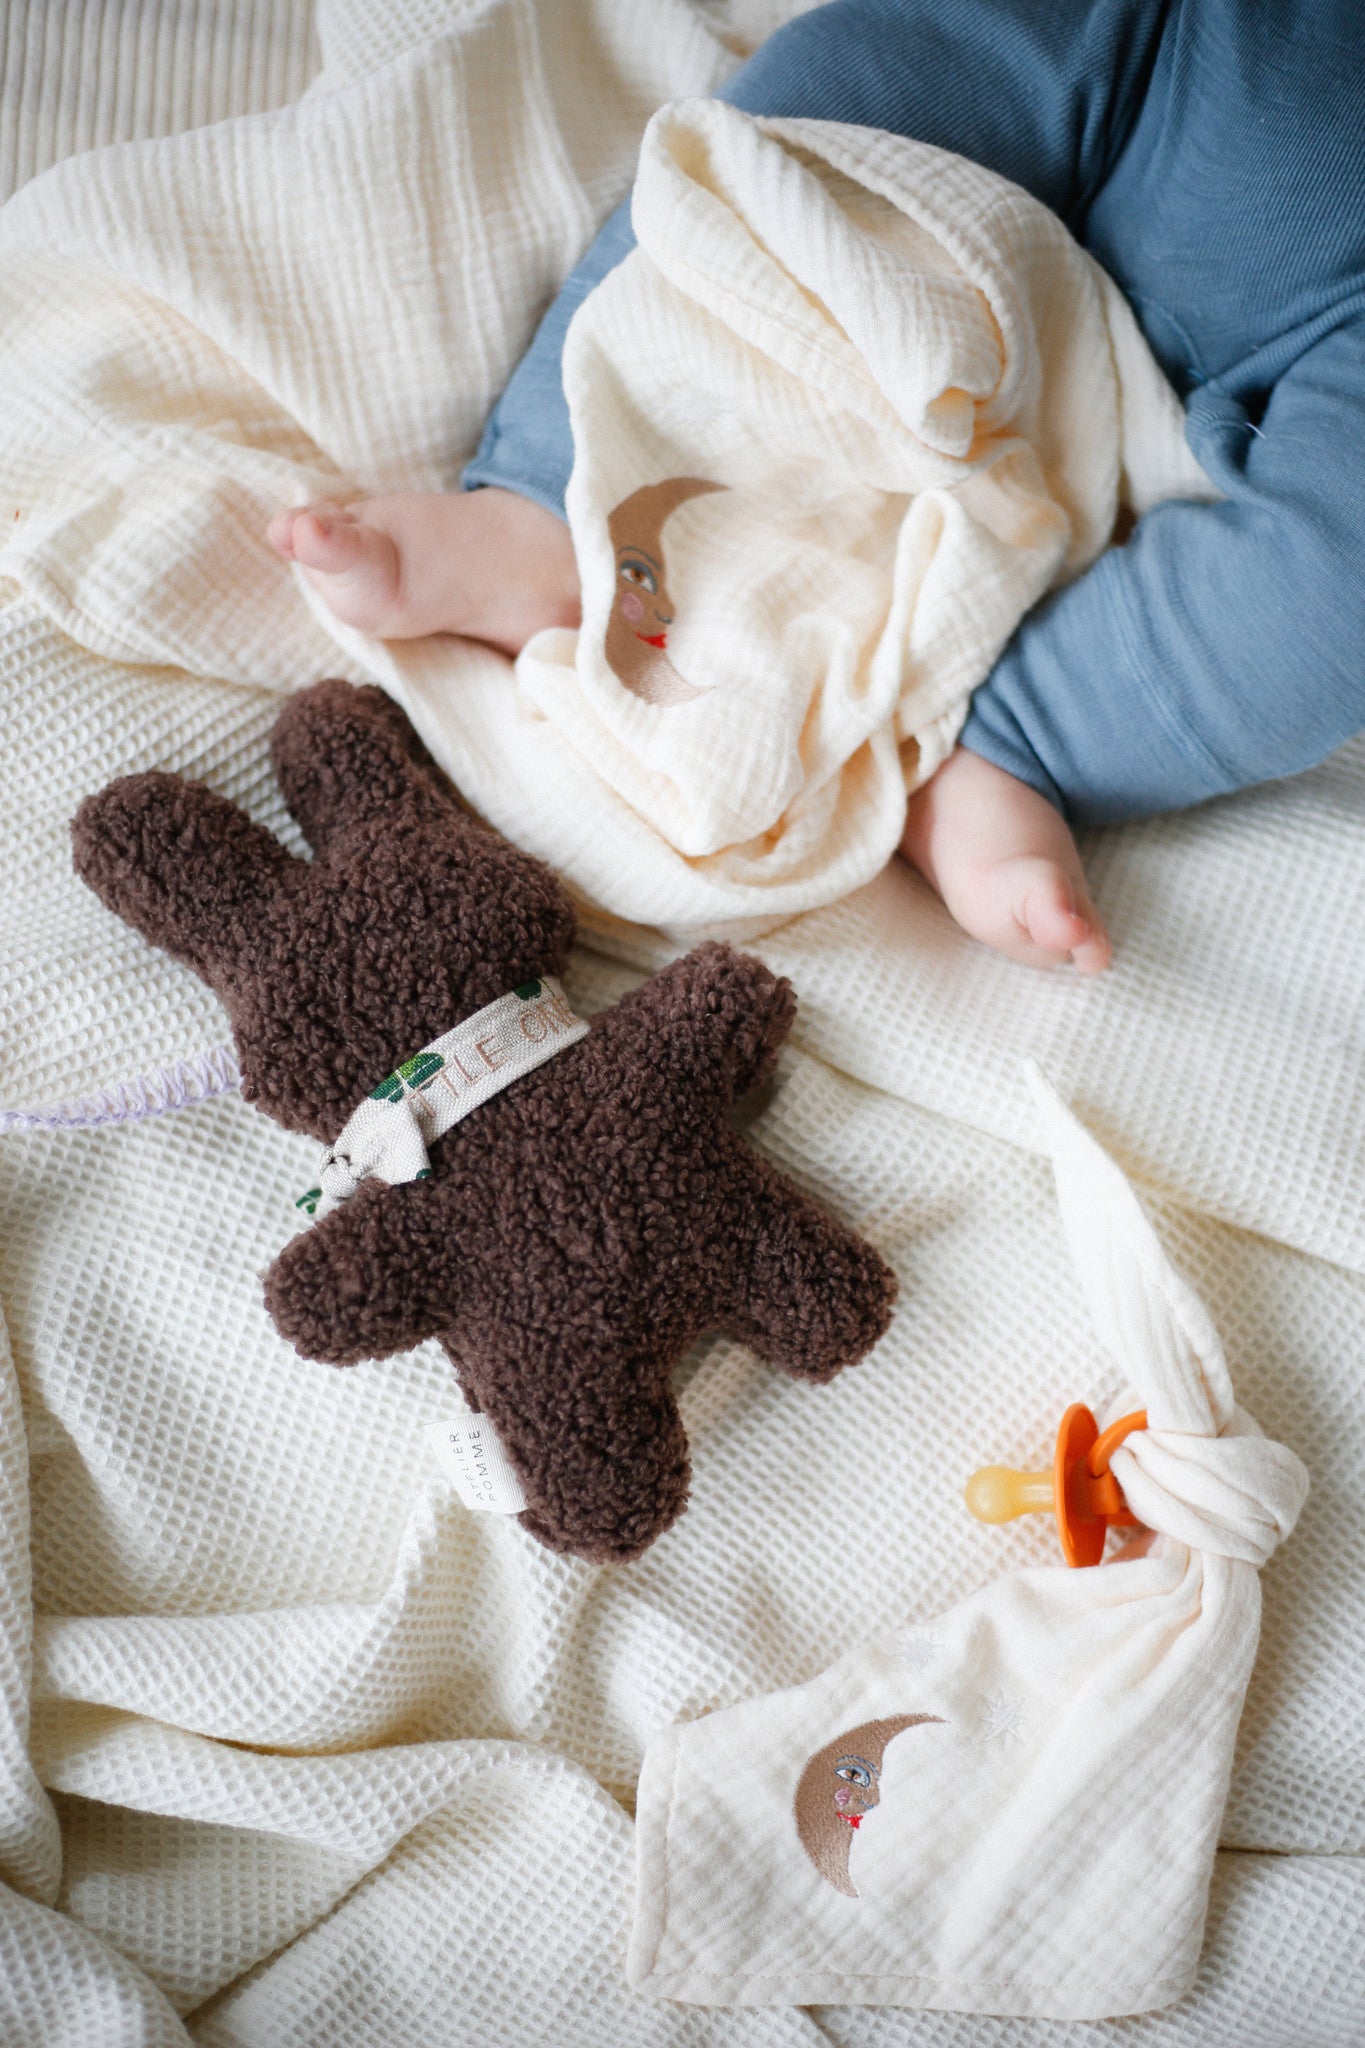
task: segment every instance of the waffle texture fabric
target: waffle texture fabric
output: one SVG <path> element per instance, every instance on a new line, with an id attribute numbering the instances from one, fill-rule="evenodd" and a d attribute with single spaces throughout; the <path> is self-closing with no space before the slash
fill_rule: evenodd
<path id="1" fill-rule="evenodd" d="M 435 1350 L 342 1374 L 298 1363 L 264 1317 L 257 1276 L 285 1243 L 313 1150 L 247 1109 L 231 1088 L 225 1019 L 203 986 L 107 915 L 71 876 L 65 827 L 78 799 L 116 774 L 154 765 L 199 775 L 290 836 L 265 746 L 279 691 L 338 661 L 256 535 L 277 484 L 233 498 L 215 451 L 297 489 L 267 384 L 219 345 L 225 412 L 210 388 L 180 495 L 180 437 L 193 413 L 175 367 L 199 346 L 131 289 L 109 295 L 110 360 L 143 335 L 141 397 L 123 423 L 146 457 L 133 478 L 153 578 L 176 581 L 183 655 L 140 647 L 140 595 L 81 590 L 82 543 L 71 588 L 7 585 L 0 606 L 4 874 L 0 1078 L 12 1123 L 0 1178 L 0 1865 L 0 2040 L 44 2048 L 197 2042 L 337 2048 L 559 2048 L 1104 2048 L 1112 2027 L 827 2006 L 779 2013 L 654 2007 L 625 1988 L 635 1784 L 646 1743 L 663 1728 L 814 1677 L 859 1640 L 923 1622 L 1007 1572 L 1051 1562 L 1046 1531 L 978 1528 L 961 1510 L 960 1482 L 979 1463 L 1039 1464 L 1068 1400 L 1113 1405 L 1124 1391 L 1080 1299 L 1018 1062 L 1030 1048 L 1142 1187 L 1159 1233 L 1221 1330 L 1241 1400 L 1310 1467 L 1314 1488 L 1294 1537 L 1263 1571 L 1263 1637 L 1242 1720 L 1196 1989 L 1170 2013 L 1124 2023 L 1138 2048 L 1347 2048 L 1362 2032 L 1365 1776 L 1356 1743 L 1365 1547 L 1359 1354 L 1365 1263 L 1353 1177 L 1365 1140 L 1354 1040 L 1365 962 L 1342 938 L 1365 913 L 1365 754 L 1356 747 L 1296 782 L 1095 841 L 1087 857 L 1122 963 L 1099 989 L 1014 969 L 966 942 L 907 875 L 889 875 L 762 943 L 802 995 L 796 1045 L 756 1135 L 777 1163 L 875 1243 L 902 1277 L 902 1308 L 878 1353 L 811 1400 L 724 1342 L 697 1347 L 679 1383 L 697 1470 L 689 1515 L 636 1566 L 605 1572 L 551 1556 L 504 1519 L 464 1511 L 423 1434 L 457 1402 Z M 597 218 L 620 198 L 645 119 L 670 91 L 703 92 L 729 61 L 704 16 L 620 6 L 444 6 L 323 11 L 324 80 L 298 107 L 102 158 L 100 198 L 79 163 L 30 188 L 23 241 L 29 281 L 0 321 L 6 382 L 73 375 L 47 293 L 100 293 L 149 206 L 227 295 L 274 273 L 269 227 L 282 205 L 326 211 L 328 158 L 353 154 L 397 78 L 463 81 L 458 113 L 435 125 L 466 208 L 446 271 L 451 332 L 397 317 L 418 244 L 356 251 L 376 287 L 354 338 L 323 333 L 309 269 L 277 277 L 280 362 L 345 382 L 353 348 L 410 346 L 427 397 L 392 391 L 371 425 L 402 473 L 444 483 L 429 449 L 461 449 Z M 108 231 L 100 262 L 43 265 L 31 224 L 69 205 Z M 614 1000 L 637 970 L 584 951 L 565 980 L 576 1010 Z M 422 133 L 382 126 L 374 179 L 399 160 L 410 182 Z M 238 169 L 264 136 L 278 174 L 268 206 Z M 441 686 L 500 687 L 508 670 L 490 655 Z M 87 598 L 119 648 L 81 637 Z M 319 471 L 372 483 L 334 454 Z"/>

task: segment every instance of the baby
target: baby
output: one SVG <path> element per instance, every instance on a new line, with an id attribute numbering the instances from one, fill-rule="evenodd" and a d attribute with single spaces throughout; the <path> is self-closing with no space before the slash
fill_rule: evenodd
<path id="1" fill-rule="evenodd" d="M 890 130 L 966 155 L 1013 180 L 1053 209 L 1124 290 L 1158 360 L 1187 404 L 1187 439 L 1223 502 L 1161 504 L 1079 579 L 1028 614 L 975 698 L 957 749 L 911 800 L 902 847 L 966 930 L 1020 962 L 1100 971 L 1111 957 L 1070 829 L 1178 807 L 1312 765 L 1365 725 L 1365 38 L 1355 0 L 945 0 L 835 0 L 782 28 L 732 78 L 721 97 L 751 114 L 821 118 Z M 617 210 L 559 294 L 490 419 L 460 492 L 297 508 L 271 522 L 271 543 L 301 567 L 340 619 L 380 638 L 459 633 L 515 654 L 542 627 L 578 624 L 578 583 L 563 503 L 574 454 L 559 365 L 567 325 L 584 296 L 633 247 L 628 204 Z"/>

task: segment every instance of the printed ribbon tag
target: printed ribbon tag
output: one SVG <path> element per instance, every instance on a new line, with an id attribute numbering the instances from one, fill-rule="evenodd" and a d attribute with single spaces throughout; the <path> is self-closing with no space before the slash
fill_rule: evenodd
<path id="1" fill-rule="evenodd" d="M 373 1175 L 391 1185 L 429 1177 L 428 1147 L 452 1127 L 502 1089 L 587 1035 L 588 1025 L 574 1014 L 557 980 L 546 977 L 520 985 L 422 1049 L 382 1081 L 356 1109 L 332 1146 L 325 1150 L 317 1185 L 298 1199 L 295 1206 L 311 1215 L 325 1215 L 353 1195 L 362 1180 Z"/>
<path id="2" fill-rule="evenodd" d="M 521 1484 L 494 1429 L 485 1415 L 463 1414 L 429 1425 L 426 1433 L 443 1471 L 453 1480 L 465 1508 L 476 1511 L 515 1515 L 528 1505 Z"/>

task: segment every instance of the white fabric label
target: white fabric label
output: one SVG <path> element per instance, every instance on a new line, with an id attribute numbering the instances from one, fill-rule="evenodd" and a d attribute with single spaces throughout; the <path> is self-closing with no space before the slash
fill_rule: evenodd
<path id="1" fill-rule="evenodd" d="M 527 1504 L 520 1482 L 487 1415 L 462 1414 L 429 1425 L 426 1433 L 442 1469 L 453 1481 L 464 1505 L 472 1510 L 514 1515 L 522 1511 Z"/>
<path id="2" fill-rule="evenodd" d="M 336 1141 L 324 1153 L 318 1184 L 295 1203 L 309 1214 L 325 1215 L 353 1195 L 361 1181 L 372 1174 L 392 1185 L 429 1176 L 428 1147 L 467 1115 L 511 1083 L 585 1036 L 589 1027 L 573 1013 L 557 980 L 542 976 L 499 998 L 423 1048 L 382 1080 L 352 1114 Z"/>

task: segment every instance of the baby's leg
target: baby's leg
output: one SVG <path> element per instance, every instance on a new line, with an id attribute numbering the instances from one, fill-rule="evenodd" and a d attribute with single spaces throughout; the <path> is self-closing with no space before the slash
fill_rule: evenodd
<path id="1" fill-rule="evenodd" d="M 1296 358 L 1269 395 L 1257 426 L 1229 391 L 1206 387 L 1189 402 L 1190 443 L 1226 497 L 1218 504 L 1167 502 L 1146 515 L 1128 542 L 1026 618 L 974 701 L 959 749 L 912 801 L 903 848 L 968 930 L 1018 959 L 1071 958 L 1086 972 L 1107 964 L 1108 944 L 1088 898 L 1063 812 L 1080 823 L 1105 823 L 1180 807 L 1306 768 L 1365 727 L 1365 587 L 1360 536 L 1365 525 L 1365 316 L 1342 324 Z"/>
<path id="2" fill-rule="evenodd" d="M 972 935 L 1020 963 L 1044 967 L 1070 961 L 1083 973 L 1096 973 L 1110 965 L 1110 941 L 1090 899 L 1075 842 L 1059 811 L 1035 789 L 978 755 L 959 747 L 910 801 L 901 849 L 933 886 L 959 924 Z"/>
<path id="3" fill-rule="evenodd" d="M 350 505 L 318 504 L 281 513 L 269 524 L 268 538 L 282 556 L 296 562 L 339 619 L 377 638 L 411 638 L 433 633 L 453 633 L 486 642 L 513 655 L 543 626 L 577 626 L 580 614 L 578 577 L 569 532 L 563 521 L 531 499 L 504 489 L 490 488 L 468 493 L 395 495 Z"/>

